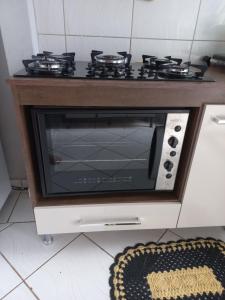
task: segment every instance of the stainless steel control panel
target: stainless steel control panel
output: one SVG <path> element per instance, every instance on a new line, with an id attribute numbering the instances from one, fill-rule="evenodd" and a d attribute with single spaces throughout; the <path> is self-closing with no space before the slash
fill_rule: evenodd
<path id="1" fill-rule="evenodd" d="M 182 147 L 188 121 L 189 113 L 168 113 L 167 117 L 165 130 L 161 157 L 156 184 L 156 190 L 173 190 L 176 178 Z"/>

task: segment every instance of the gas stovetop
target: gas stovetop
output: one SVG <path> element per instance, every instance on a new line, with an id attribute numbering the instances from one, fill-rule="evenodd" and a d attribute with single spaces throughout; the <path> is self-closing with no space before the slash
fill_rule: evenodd
<path id="1" fill-rule="evenodd" d="M 208 64 L 204 61 L 200 64 L 193 64 L 189 61 L 184 63 L 182 59 L 169 56 L 163 58 L 159 58 L 155 56 L 147 55 L 142 55 L 142 63 L 131 63 L 132 55 L 126 52 L 119 52 L 115 55 L 105 55 L 102 51 L 92 50 L 90 62 L 75 61 L 75 52 L 65 53 L 61 55 L 54 55 L 53 53 L 45 51 L 32 57 L 31 59 L 23 60 L 23 62 L 25 69 L 15 74 L 14 77 L 55 78 L 84 79 L 126 80 L 155 81 L 187 81 L 208 82 L 215 81 L 205 74 L 208 68 Z"/>

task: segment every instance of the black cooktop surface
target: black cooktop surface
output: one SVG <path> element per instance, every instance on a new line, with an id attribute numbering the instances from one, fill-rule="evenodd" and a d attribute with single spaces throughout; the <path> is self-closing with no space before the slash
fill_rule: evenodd
<path id="1" fill-rule="evenodd" d="M 16 73 L 13 77 L 36 78 L 63 78 L 74 79 L 113 80 L 146 81 L 173 81 L 206 82 L 215 81 L 206 75 L 208 66 L 206 61 L 203 61 L 199 64 L 193 64 L 189 61 L 184 63 L 181 58 L 175 58 L 168 56 L 161 58 L 149 55 L 142 55 L 142 63 L 134 62 L 133 64 L 131 54 L 124 52 L 119 52 L 115 55 L 105 55 L 102 51 L 92 50 L 89 62 L 75 61 L 75 52 L 64 53 L 60 55 L 56 55 L 51 52 L 44 51 L 44 52 L 32 56 L 31 59 L 23 60 L 24 69 Z"/>
<path id="2" fill-rule="evenodd" d="M 120 75 L 122 76 L 116 78 L 109 75 L 104 77 L 98 76 L 88 76 L 88 62 L 82 62 L 78 61 L 75 66 L 75 70 L 71 73 L 67 73 L 63 74 L 64 73 L 56 74 L 46 73 L 38 74 L 30 73 L 23 69 L 20 71 L 14 74 L 14 77 L 35 78 L 62 78 L 67 79 L 65 78 L 72 79 L 88 79 L 99 80 L 97 79 L 106 80 L 129 80 L 134 81 L 132 80 L 147 81 L 186 81 L 197 82 L 195 81 L 202 82 L 214 82 L 215 80 L 214 79 L 209 77 L 208 77 L 206 73 L 203 78 L 188 77 L 180 78 L 168 78 L 158 75 L 157 77 L 153 76 L 148 77 L 147 73 L 143 78 L 140 78 L 140 70 L 142 66 L 142 63 L 133 63 L 132 66 L 132 77 L 128 77 L 125 75 Z"/>

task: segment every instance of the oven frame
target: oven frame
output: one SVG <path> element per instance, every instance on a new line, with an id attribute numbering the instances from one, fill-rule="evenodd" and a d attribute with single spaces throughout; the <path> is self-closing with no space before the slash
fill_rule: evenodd
<path id="1" fill-rule="evenodd" d="M 158 174 L 164 139 L 164 135 L 166 127 L 167 114 L 172 113 L 190 113 L 190 109 L 184 108 L 185 109 L 167 108 L 146 109 L 140 108 L 111 108 L 113 109 L 105 108 L 95 108 L 91 109 L 89 108 L 85 109 L 72 107 L 60 107 L 34 106 L 29 110 L 31 116 L 32 126 L 34 137 L 35 152 L 34 155 L 36 157 L 39 174 L 39 179 L 41 187 L 41 193 L 44 198 L 54 198 L 80 196 L 91 196 L 106 195 L 129 194 L 127 193 L 133 194 L 160 193 L 165 191 L 168 192 L 173 192 L 173 190 L 156 190 L 156 183 Z M 43 125 L 43 119 L 45 114 L 57 114 L 58 111 L 61 114 L 84 114 L 94 118 L 94 114 L 104 113 L 110 116 L 117 114 L 132 114 L 133 116 L 138 115 L 165 114 L 165 121 L 163 131 L 158 139 L 157 151 L 154 157 L 153 166 L 151 166 L 151 173 L 154 174 L 155 181 L 155 185 L 153 189 L 143 189 L 121 190 L 103 191 L 81 192 L 55 193 L 49 193 L 47 187 L 49 184 L 50 178 L 48 169 L 49 165 L 47 146 L 47 142 L 45 130 L 47 129 Z M 39 120 L 41 116 L 42 120 Z M 177 179 L 177 173 L 175 179 Z"/>

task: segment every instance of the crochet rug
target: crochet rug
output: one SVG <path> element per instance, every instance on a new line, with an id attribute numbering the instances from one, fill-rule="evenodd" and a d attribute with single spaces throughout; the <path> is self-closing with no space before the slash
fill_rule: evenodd
<path id="1" fill-rule="evenodd" d="M 126 248 L 123 253 L 117 255 L 114 263 L 110 268 L 111 276 L 109 281 L 111 288 L 110 294 L 112 300 L 225 300 L 225 243 L 219 240 L 198 238 L 194 240 L 185 240 L 160 244 L 150 243 L 145 245 L 139 244 L 132 248 Z"/>

